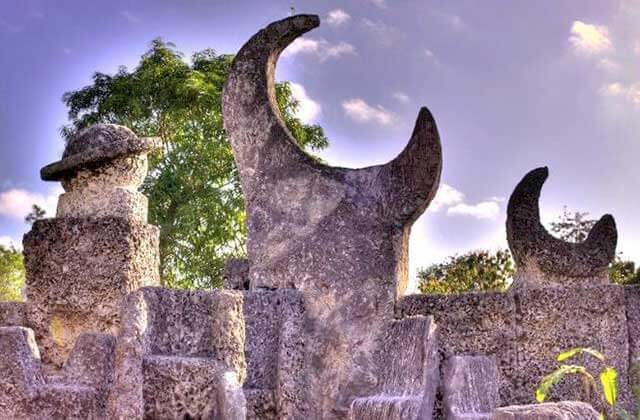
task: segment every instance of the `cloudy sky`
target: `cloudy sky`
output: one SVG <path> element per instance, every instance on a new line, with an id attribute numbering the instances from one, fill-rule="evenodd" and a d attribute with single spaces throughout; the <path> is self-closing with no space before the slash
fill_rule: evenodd
<path id="1" fill-rule="evenodd" d="M 529 169 L 548 164 L 551 176 L 543 191 L 540 208 L 547 223 L 560 214 L 564 205 L 597 217 L 606 212 L 615 215 L 620 235 L 619 248 L 628 257 L 640 262 L 640 197 L 640 24 L 640 0 L 600 1 L 547 0 L 535 1 L 503 1 L 353 0 L 349 1 L 211 0 L 156 0 L 87 2 L 79 0 L 1 0 L 0 9 L 0 242 L 20 241 L 27 226 L 21 221 L 34 202 L 54 211 L 59 186 L 39 181 L 38 168 L 57 159 L 64 148 L 58 130 L 66 121 L 66 110 L 61 101 L 62 93 L 87 85 L 94 71 L 113 72 L 122 64 L 132 69 L 153 38 L 160 36 L 175 43 L 186 54 L 209 47 L 221 53 L 233 53 L 259 28 L 294 11 L 321 15 L 322 25 L 287 49 L 279 63 L 277 78 L 294 82 L 294 92 L 301 102 L 300 118 L 323 125 L 332 145 L 322 156 L 332 164 L 355 167 L 381 163 L 394 157 L 408 140 L 419 106 L 428 105 L 437 120 L 442 139 L 444 156 L 443 181 L 434 204 L 412 229 L 411 266 L 415 268 L 473 249 L 505 247 L 505 202 L 517 182 Z"/>

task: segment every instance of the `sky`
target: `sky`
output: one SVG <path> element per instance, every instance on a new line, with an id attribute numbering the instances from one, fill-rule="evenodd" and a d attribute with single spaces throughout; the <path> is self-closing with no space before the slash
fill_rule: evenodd
<path id="1" fill-rule="evenodd" d="M 601 1 L 547 0 L 534 1 L 322 0 L 281 1 L 277 0 L 154 0 L 89 2 L 85 0 L 0 0 L 0 243 L 19 243 L 28 226 L 22 221 L 34 202 L 46 208 L 53 217 L 60 186 L 39 180 L 39 168 L 59 158 L 64 146 L 59 130 L 67 121 L 67 111 L 61 100 L 63 93 L 89 84 L 94 71 L 114 73 L 122 64 L 132 70 L 155 37 L 172 42 L 187 56 L 209 47 L 220 53 L 235 53 L 259 28 L 292 12 L 319 14 L 322 24 L 289 47 L 278 62 L 277 79 L 290 81 L 301 104 L 299 118 L 323 126 L 331 146 L 320 155 L 331 164 L 360 168 L 392 159 L 407 143 L 420 106 L 431 109 L 439 128 L 443 150 L 443 179 L 434 202 L 413 227 L 410 248 L 411 273 L 421 267 L 473 249 L 497 249 L 506 247 L 505 216 L 507 198 L 519 180 L 531 169 L 549 165 L 550 177 L 543 189 L 540 206 L 545 224 L 561 215 L 563 207 L 586 212 L 595 219 L 608 212 L 615 216 L 619 234 L 618 250 L 627 258 L 640 262 L 640 172 L 637 168 L 640 155 L 640 15 L 640 0 Z"/>

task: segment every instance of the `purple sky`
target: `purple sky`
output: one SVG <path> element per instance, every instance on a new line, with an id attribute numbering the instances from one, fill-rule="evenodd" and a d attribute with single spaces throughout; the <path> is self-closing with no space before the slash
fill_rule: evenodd
<path id="1" fill-rule="evenodd" d="M 322 124 L 332 144 L 323 155 L 330 163 L 358 167 L 384 162 L 400 151 L 408 139 L 420 105 L 429 106 L 439 124 L 444 154 L 443 182 L 436 202 L 413 228 L 411 258 L 412 269 L 470 249 L 505 247 L 505 200 L 521 177 L 534 166 L 549 165 L 550 178 L 542 193 L 541 210 L 547 223 L 561 213 L 563 204 L 596 217 L 608 212 L 615 216 L 620 234 L 619 251 L 640 262 L 640 246 L 635 239 L 640 233 L 640 172 L 637 168 L 640 150 L 640 0 L 607 1 L 427 1 L 423 0 L 283 1 L 156 0 L 91 2 L 76 0 L 2 0 L 0 8 L 0 242 L 19 241 L 27 227 L 21 220 L 33 201 L 54 208 L 59 186 L 39 181 L 38 168 L 59 158 L 63 147 L 58 128 L 66 122 L 66 110 L 61 101 L 63 92 L 86 85 L 94 71 L 114 72 L 120 64 L 132 68 L 155 36 L 171 41 L 186 54 L 209 47 L 221 53 L 234 53 L 253 33 L 271 21 L 287 16 L 292 4 L 298 12 L 320 14 L 323 25 L 287 50 L 279 62 L 278 78 L 296 82 L 295 91 L 304 104 L 300 117 Z"/>

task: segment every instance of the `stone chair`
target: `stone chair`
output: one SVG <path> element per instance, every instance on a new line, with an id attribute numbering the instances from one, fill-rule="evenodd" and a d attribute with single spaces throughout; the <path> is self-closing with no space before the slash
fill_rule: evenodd
<path id="1" fill-rule="evenodd" d="M 242 293 L 229 291 L 181 291 L 150 287 L 146 287 L 131 293 L 126 300 L 121 317 L 123 326 L 119 334 L 116 351 L 116 377 L 109 401 L 109 413 L 111 418 L 207 418 L 232 420 L 245 418 L 245 402 L 241 386 L 245 376 L 246 367 L 244 355 L 244 322 L 242 318 Z"/>
<path id="2" fill-rule="evenodd" d="M 32 330 L 24 327 L 0 327 L 0 399 L 0 418 L 25 419 L 39 418 L 54 419 L 72 419 L 105 418 L 107 393 L 112 381 L 115 341 L 113 337 L 107 334 L 95 333 L 84 333 L 77 340 L 69 358 L 60 372 L 50 375 L 44 373 L 41 364 L 39 351 Z"/>
<path id="3" fill-rule="evenodd" d="M 357 398 L 352 402 L 349 415 L 351 420 L 424 420 L 432 418 L 436 392 L 439 381 L 439 361 L 437 347 L 436 326 L 432 317 L 416 316 L 399 320 L 389 321 L 385 326 L 376 355 L 378 383 L 375 395 Z"/>
<path id="4" fill-rule="evenodd" d="M 244 314 L 246 333 L 245 355 L 247 362 L 247 379 L 244 384 L 244 390 L 247 401 L 247 419 L 257 419 L 264 420 L 288 418 L 303 418 L 307 414 L 306 399 L 307 385 L 305 376 L 304 351 L 305 344 L 303 326 L 305 313 L 302 292 L 292 289 L 279 289 L 273 290 L 256 289 L 244 291 Z"/>

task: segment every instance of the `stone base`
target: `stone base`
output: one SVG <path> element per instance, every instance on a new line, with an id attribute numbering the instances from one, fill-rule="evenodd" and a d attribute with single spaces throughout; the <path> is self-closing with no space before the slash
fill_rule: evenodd
<path id="1" fill-rule="evenodd" d="M 539 289 L 525 289 L 510 293 L 474 293 L 452 296 L 416 295 L 400 298 L 397 307 L 398 316 L 433 315 L 439 328 L 441 349 L 446 357 L 458 354 L 494 356 L 500 371 L 500 399 L 503 404 L 527 404 L 535 402 L 535 390 L 542 377 L 554 370 L 559 365 L 555 358 L 559 353 L 575 347 L 591 347 L 605 354 L 607 366 L 613 366 L 619 373 L 619 401 L 623 407 L 629 407 L 631 398 L 628 384 L 629 360 L 629 340 L 638 341 L 628 332 L 624 287 L 617 285 Z M 583 399 L 581 387 L 576 378 L 570 378 L 552 389 L 550 401 Z M 571 361 L 577 364 L 585 364 L 596 376 L 605 365 L 592 358 L 580 356 Z M 627 293 L 627 301 L 635 299 L 633 294 Z M 597 405 L 598 401 L 589 401 Z"/>
<path id="2" fill-rule="evenodd" d="M 115 334 L 118 329 L 120 308 L 127 294 L 145 285 L 159 284 L 158 228 L 145 224 L 118 218 L 84 218 L 80 219 L 46 219 L 35 222 L 32 229 L 24 238 L 24 249 L 27 278 L 27 325 L 34 329 L 44 364 L 60 368 L 67 357 L 76 339 L 81 333 L 90 331 L 105 332 Z"/>
<path id="3" fill-rule="evenodd" d="M 494 420 L 597 420 L 601 417 L 590 405 L 582 402 L 567 401 L 556 403 L 550 403 L 514 406 L 505 407 L 497 409 L 491 419 Z"/>

